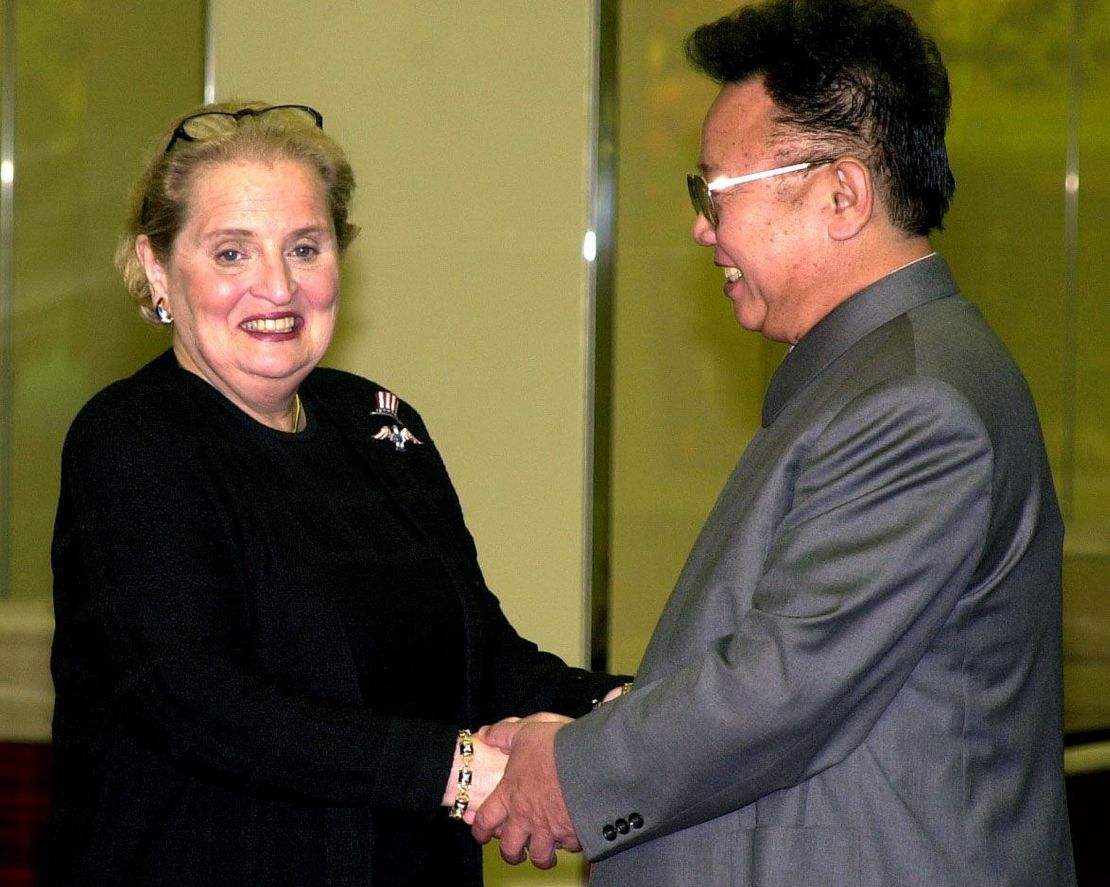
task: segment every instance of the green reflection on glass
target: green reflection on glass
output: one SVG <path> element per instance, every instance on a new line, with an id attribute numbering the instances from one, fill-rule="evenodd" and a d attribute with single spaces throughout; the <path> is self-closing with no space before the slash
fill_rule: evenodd
<path id="1" fill-rule="evenodd" d="M 11 326 L 13 367 L 11 465 L 9 590 L 12 599 L 49 597 L 51 585 L 49 549 L 58 486 L 59 456 L 63 436 L 76 411 L 94 391 L 134 369 L 169 343 L 138 319 L 111 261 L 123 215 L 126 191 L 154 137 L 175 113 L 200 101 L 203 89 L 203 0 L 168 0 L 157 4 L 135 0 L 93 5 L 79 0 L 16 0 L 8 46 L 14 51 L 15 138 L 14 271 Z"/>

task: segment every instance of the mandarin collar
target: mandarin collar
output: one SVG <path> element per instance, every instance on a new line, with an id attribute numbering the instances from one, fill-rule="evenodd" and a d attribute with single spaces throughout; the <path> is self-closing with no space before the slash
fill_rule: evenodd
<path id="1" fill-rule="evenodd" d="M 934 253 L 896 270 L 854 294 L 823 318 L 790 350 L 772 376 L 763 402 L 762 427 L 769 427 L 792 398 L 853 345 L 884 324 L 916 307 L 937 299 L 956 295 L 959 291 L 945 259 Z"/>

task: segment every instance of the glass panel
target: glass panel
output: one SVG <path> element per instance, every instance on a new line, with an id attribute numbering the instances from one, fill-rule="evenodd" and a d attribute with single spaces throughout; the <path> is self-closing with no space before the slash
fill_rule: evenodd
<path id="1" fill-rule="evenodd" d="M 949 150 L 959 186 L 947 228 L 934 242 L 948 258 L 965 293 L 976 302 L 1024 369 L 1038 405 L 1067 527 L 1065 550 L 1065 728 L 1069 733 L 1110 728 L 1110 606 L 1103 593 L 1110 580 L 1110 413 L 1104 406 L 1110 364 L 1106 346 L 1110 324 L 1102 302 L 1109 276 L 1098 246 L 1107 242 L 1107 150 L 1107 60 L 1098 50 L 1110 11 L 1079 0 L 989 1 L 972 5 L 948 0 L 907 0 L 903 4 L 938 41 L 950 70 L 954 97 Z M 1078 197 L 1080 239 L 1070 218 Z M 1076 162 L 1084 176 L 1067 187 Z M 1072 110 L 1082 104 L 1082 127 Z"/>
<path id="2" fill-rule="evenodd" d="M 1074 319 L 1075 370 L 1073 415 L 1075 432 L 1072 485 L 1068 523 L 1068 560 L 1065 573 L 1065 687 L 1067 724 L 1074 731 L 1110 729 L 1110 579 L 1110 411 L 1107 394 L 1110 377 L 1110 314 L 1106 307 L 1110 270 L 1104 254 L 1110 237 L 1110 62 L 1106 42 L 1110 29 L 1110 4 L 1075 1 L 1081 8 L 1079 133 L 1076 315 Z"/>
<path id="3" fill-rule="evenodd" d="M 907 0 L 902 4 L 937 41 L 948 65 L 953 93 L 953 109 L 948 141 L 950 158 L 957 181 L 956 197 L 944 231 L 933 240 L 947 258 L 965 295 L 977 304 L 1017 358 L 1033 389 L 1058 483 L 1065 445 L 1064 364 L 1062 352 L 1065 330 L 1064 172 L 1067 157 L 1069 72 L 1066 62 L 1070 18 L 1061 1 L 1015 3 L 989 0 L 973 5 L 945 0 Z"/>
<path id="4" fill-rule="evenodd" d="M 717 89 L 692 71 L 684 59 L 683 39 L 695 26 L 723 14 L 720 0 L 640 0 L 622 3 L 620 16 L 617 246 L 614 300 L 610 665 L 619 671 L 633 671 L 699 528 L 743 447 L 759 425 L 762 393 L 783 349 L 738 328 L 723 292 L 723 278 L 710 253 L 690 238 L 694 217 L 686 192 L 685 174 L 697 168 L 701 120 Z"/>
<path id="5" fill-rule="evenodd" d="M 127 187 L 138 171 L 151 140 L 173 114 L 200 101 L 203 91 L 204 0 L 122 0 L 93 4 L 78 0 L 6 0 L 4 43 L 5 96 L 13 109 L 3 136 L 11 143 L 14 176 L 13 219 L 12 282 L 4 340 L 0 397 L 6 447 L 0 447 L 0 534 L 5 534 L 0 556 L 0 740 L 48 740 L 53 699 L 49 670 L 49 647 L 52 632 L 50 542 L 58 491 L 60 446 L 74 414 L 92 393 L 140 365 L 168 344 L 164 335 L 140 320 L 111 261 L 123 217 Z"/>
<path id="6" fill-rule="evenodd" d="M 15 220 L 11 358 L 13 366 L 9 586 L 12 599 L 42 598 L 50 592 L 49 542 L 57 496 L 59 454 L 63 436 L 76 411 L 94 391 L 134 369 L 167 344 L 166 338 L 140 320 L 111 262 L 124 211 L 126 192 L 152 140 L 172 114 L 200 101 L 203 91 L 203 0 L 175 0 L 154 4 L 140 0 L 91 5 L 81 0 L 15 0 L 14 33 L 7 44 L 15 56 Z"/>
<path id="7" fill-rule="evenodd" d="M 1105 259 L 1110 236 L 1110 55 L 1107 51 L 1107 37 L 1110 33 L 1110 3 L 1084 4 L 1079 135 L 1078 301 L 1077 308 L 1076 448 L 1072 527 L 1077 547 L 1110 558 L 1110 412 L 1107 395 L 1110 370 L 1110 315 L 1105 305 L 1110 288 L 1110 266 Z M 1110 582 L 1104 582 L 1102 588 L 1110 588 Z M 1103 648 L 1110 654 L 1110 642 Z"/>

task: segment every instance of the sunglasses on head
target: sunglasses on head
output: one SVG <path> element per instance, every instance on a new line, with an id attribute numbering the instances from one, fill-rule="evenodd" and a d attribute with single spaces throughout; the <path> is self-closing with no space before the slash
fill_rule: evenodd
<path id="1" fill-rule="evenodd" d="M 229 126 L 236 125 L 244 118 L 275 117 L 295 125 L 307 124 L 323 129 L 323 119 L 322 114 L 310 106 L 295 104 L 283 104 L 260 108 L 245 107 L 237 111 L 202 111 L 187 117 L 176 127 L 165 149 L 167 155 L 179 141 L 198 141 L 211 136 L 218 131 L 221 122 L 227 122 Z"/>

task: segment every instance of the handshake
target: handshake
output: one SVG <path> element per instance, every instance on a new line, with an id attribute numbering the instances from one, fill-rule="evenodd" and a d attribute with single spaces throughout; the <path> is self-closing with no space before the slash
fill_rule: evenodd
<path id="1" fill-rule="evenodd" d="M 511 718 L 483 727 L 473 736 L 468 793 L 469 801 L 461 818 L 471 827 L 475 839 L 484 844 L 496 837 L 500 840 L 500 854 L 508 863 L 516 865 L 529 858 L 538 869 L 549 869 L 557 863 L 556 849 L 580 852 L 581 846 L 570 816 L 557 775 L 554 746 L 556 733 L 571 718 L 542 711 L 524 718 Z M 454 806 L 464 764 L 460 749 L 456 748 L 453 766 L 444 795 L 444 806 Z M 617 686 L 602 701 L 607 702 L 628 690 Z"/>

